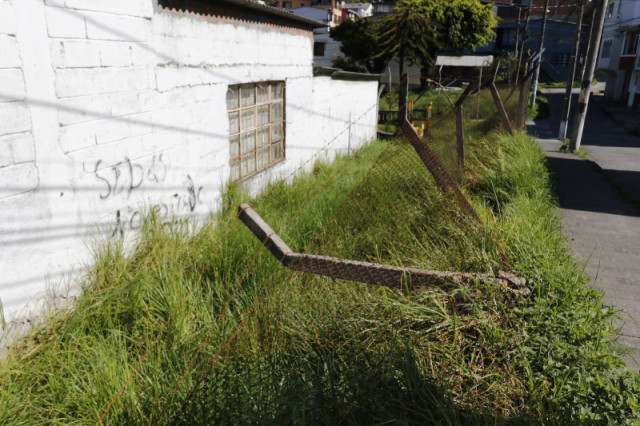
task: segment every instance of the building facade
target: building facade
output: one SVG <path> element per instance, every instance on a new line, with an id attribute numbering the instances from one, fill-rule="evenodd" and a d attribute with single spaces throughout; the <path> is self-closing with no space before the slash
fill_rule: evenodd
<path id="1" fill-rule="evenodd" d="M 537 53 L 542 32 L 545 0 L 521 0 L 517 2 L 504 1 L 495 3 L 495 14 L 499 19 L 499 23 L 496 29 L 496 40 L 485 48 L 478 49 L 479 52 L 485 52 L 497 55 L 518 52 L 523 49 L 525 53 L 524 57 Z M 560 1 L 550 0 L 547 15 L 547 22 L 544 38 L 544 50 L 541 65 L 540 81 L 566 81 L 569 74 L 569 66 L 574 40 L 575 27 L 579 10 L 575 1 L 570 4 Z M 578 55 L 579 66 L 585 60 L 586 48 L 588 40 L 588 33 L 593 7 L 592 3 L 587 3 L 584 8 L 580 47 Z"/>
<path id="2" fill-rule="evenodd" d="M 278 0 L 278 8 L 288 10 L 309 7 L 324 9 L 329 11 L 331 15 L 330 26 L 337 25 L 342 21 L 343 17 L 342 4 L 344 3 L 340 0 Z"/>
<path id="3" fill-rule="evenodd" d="M 314 37 L 313 58 L 313 65 L 317 67 L 332 67 L 333 61 L 337 56 L 341 56 L 340 48 L 341 44 L 330 37 L 330 28 L 336 25 L 334 16 L 328 9 L 316 7 L 305 7 L 286 10 L 296 15 L 322 22 L 325 26 L 318 28 L 314 28 L 313 33 Z"/>
<path id="4" fill-rule="evenodd" d="M 605 21 L 597 67 L 597 75 L 606 79 L 605 97 L 613 100 L 626 102 L 629 107 L 640 107 L 640 59 L 638 55 L 638 42 L 640 35 L 640 0 L 614 0 L 609 2 L 606 11 Z"/>

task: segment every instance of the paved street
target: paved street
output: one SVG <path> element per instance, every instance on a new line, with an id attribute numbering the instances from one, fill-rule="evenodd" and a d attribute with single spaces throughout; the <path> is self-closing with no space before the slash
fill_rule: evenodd
<path id="1" fill-rule="evenodd" d="M 537 136 L 538 143 L 547 151 L 549 167 L 555 179 L 560 208 L 571 247 L 585 265 L 585 270 L 595 287 L 604 290 L 606 300 L 626 312 L 622 322 L 615 324 L 622 331 L 617 343 L 631 350 L 636 360 L 640 362 L 640 242 L 640 198 L 640 137 L 631 134 L 636 125 L 640 128 L 640 113 L 629 111 L 598 96 L 593 96 L 589 107 L 582 145 L 588 151 L 590 160 L 601 168 L 574 155 L 558 152 L 562 144 L 557 140 L 564 89 L 543 89 L 543 93 L 549 100 L 552 117 L 527 124 L 529 132 Z M 627 357 L 628 366 L 638 372 L 638 363 Z M 571 111 L 575 111 L 576 94 L 574 97 Z"/>

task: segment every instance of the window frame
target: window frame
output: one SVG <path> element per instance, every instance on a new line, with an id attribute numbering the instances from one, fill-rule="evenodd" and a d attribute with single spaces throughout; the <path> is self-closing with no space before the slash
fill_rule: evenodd
<path id="1" fill-rule="evenodd" d="M 615 6 L 615 2 L 611 2 L 608 6 L 607 8 L 606 15 L 606 19 L 610 19 L 613 17 Z"/>
<path id="2" fill-rule="evenodd" d="M 625 35 L 621 56 L 636 56 L 638 50 L 638 46 L 640 43 L 640 32 L 627 32 Z M 634 46 L 633 52 L 629 54 L 629 46 Z"/>
<path id="3" fill-rule="evenodd" d="M 313 56 L 316 57 L 324 57 L 326 52 L 326 48 L 327 42 L 323 41 L 314 41 L 313 52 Z"/>
<path id="4" fill-rule="evenodd" d="M 229 127 L 229 155 L 230 177 L 232 181 L 237 182 L 250 178 L 286 159 L 285 124 L 286 86 L 284 81 L 275 81 L 268 81 L 252 82 L 227 86 L 227 111 Z M 264 92 L 260 92 L 266 88 L 266 100 Z"/>
<path id="5" fill-rule="evenodd" d="M 600 56 L 602 59 L 606 59 L 610 58 L 612 48 L 613 40 L 612 38 L 608 38 L 603 41 L 603 43 Z"/>

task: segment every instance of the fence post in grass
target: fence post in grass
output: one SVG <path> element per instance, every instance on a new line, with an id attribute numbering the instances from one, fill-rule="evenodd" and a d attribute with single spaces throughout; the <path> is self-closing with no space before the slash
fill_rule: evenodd
<path id="1" fill-rule="evenodd" d="M 464 166 L 465 153 L 464 140 L 464 120 L 463 109 L 462 105 L 458 105 L 455 109 L 456 125 L 457 147 L 457 157 L 459 166 L 462 167 Z"/>
<path id="2" fill-rule="evenodd" d="M 401 76 L 399 103 L 398 122 L 400 126 L 407 120 L 408 116 L 407 108 L 408 106 L 408 76 L 405 72 Z"/>
<path id="3" fill-rule="evenodd" d="M 524 128 L 526 119 L 527 108 L 529 96 L 529 92 L 531 88 L 531 77 L 526 77 L 521 84 L 521 90 L 519 96 L 518 107 L 517 126 L 518 130 L 522 130 Z"/>
<path id="4" fill-rule="evenodd" d="M 426 143 L 422 140 L 408 121 L 403 124 L 401 131 L 405 136 L 414 149 L 425 166 L 434 178 L 437 184 L 443 192 L 452 191 L 462 209 L 466 211 L 477 223 L 482 224 L 482 221 L 473 208 L 466 197 L 461 191 L 455 180 L 437 156 Z"/>
<path id="5" fill-rule="evenodd" d="M 480 67 L 478 85 L 477 101 L 476 110 L 476 120 L 480 119 L 479 118 L 480 102 L 480 94 L 482 85 L 482 81 L 483 67 Z"/>
<path id="6" fill-rule="evenodd" d="M 494 82 L 490 88 L 496 106 L 500 115 L 503 125 L 510 135 L 515 135 L 505 108 L 503 103 L 501 99 L 497 88 Z"/>

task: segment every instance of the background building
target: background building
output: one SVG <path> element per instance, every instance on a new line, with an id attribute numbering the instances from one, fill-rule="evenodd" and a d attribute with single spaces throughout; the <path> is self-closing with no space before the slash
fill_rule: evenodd
<path id="1" fill-rule="evenodd" d="M 495 13 L 499 19 L 499 23 L 496 29 L 496 41 L 487 46 L 476 51 L 491 53 L 498 56 L 510 53 L 516 54 L 516 49 L 524 48 L 525 53 L 524 57 L 537 53 L 542 30 L 545 0 L 536 0 L 530 1 L 522 0 L 518 2 L 503 1 L 495 3 Z M 544 42 L 545 51 L 541 63 L 540 81 L 566 81 L 569 71 L 569 65 L 574 39 L 575 25 L 580 8 L 577 1 L 570 2 L 558 0 L 551 0 L 549 4 Z M 588 40 L 588 32 L 594 7 L 591 3 L 587 3 L 584 10 L 579 57 L 579 65 L 584 62 Z M 530 11 L 528 30 L 525 35 L 526 18 Z"/>
<path id="2" fill-rule="evenodd" d="M 606 12 L 606 17 L 597 67 L 598 77 L 606 80 L 605 97 L 613 100 L 626 102 L 629 107 L 640 107 L 640 60 L 638 56 L 638 42 L 640 34 L 640 0 L 614 0 L 609 2 Z"/>

